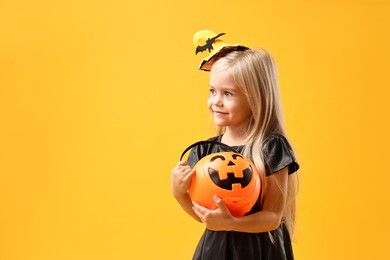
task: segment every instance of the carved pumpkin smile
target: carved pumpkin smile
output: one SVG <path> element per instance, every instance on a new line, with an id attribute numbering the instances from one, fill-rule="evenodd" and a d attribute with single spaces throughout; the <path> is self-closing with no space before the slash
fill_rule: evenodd
<path id="1" fill-rule="evenodd" d="M 233 185 L 240 184 L 241 188 L 245 188 L 249 184 L 252 179 L 252 169 L 250 165 L 242 171 L 234 171 L 234 167 L 237 164 L 230 160 L 227 165 L 227 166 L 232 168 L 233 172 L 226 172 L 224 175 L 224 172 L 219 173 L 219 170 L 211 168 L 211 167 L 207 169 L 213 182 L 218 186 L 224 189 L 229 190 L 233 190 Z M 220 159 L 224 161 L 226 158 L 222 155 L 218 155 L 211 158 L 210 162 Z M 244 159 L 240 154 L 232 154 L 232 158 L 235 159 L 239 158 Z"/>

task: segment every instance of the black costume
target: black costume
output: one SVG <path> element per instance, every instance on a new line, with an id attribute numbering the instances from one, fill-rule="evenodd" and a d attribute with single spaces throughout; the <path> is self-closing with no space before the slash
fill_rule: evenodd
<path id="1" fill-rule="evenodd" d="M 261 233 L 250 233 L 230 231 L 213 231 L 206 229 L 200 240 L 193 256 L 193 260 L 255 260 L 290 260 L 294 259 L 293 254 L 291 240 L 286 226 L 283 221 L 277 230 L 271 231 L 274 242 L 272 242 L 267 232 Z M 299 166 L 295 158 L 292 148 L 285 137 L 279 134 L 269 135 L 264 142 L 262 149 L 265 158 L 266 172 L 266 177 L 288 166 L 289 174 L 291 174 L 298 170 Z M 213 153 L 227 151 L 224 147 L 208 143 L 198 146 L 191 150 L 188 161 L 192 168 L 198 160 L 207 155 Z M 260 195 L 259 198 L 248 214 L 252 214 L 261 210 Z M 216 136 L 208 140 L 220 142 L 222 136 Z M 242 146 L 231 147 L 241 153 L 244 147 Z"/>

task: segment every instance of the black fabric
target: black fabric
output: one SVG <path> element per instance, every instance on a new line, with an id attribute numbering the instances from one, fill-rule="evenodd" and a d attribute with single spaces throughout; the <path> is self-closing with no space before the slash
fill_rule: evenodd
<path id="1" fill-rule="evenodd" d="M 271 232 L 274 242 L 271 242 L 268 232 L 260 233 L 251 233 L 228 231 L 213 231 L 206 229 L 202 236 L 194 253 L 193 260 L 284 260 L 294 260 L 291 240 L 288 231 L 282 220 L 280 227 Z M 288 166 L 290 175 L 300 169 L 292 149 L 286 138 L 280 134 L 275 134 L 268 137 L 264 142 L 262 150 L 265 157 L 266 175 L 268 176 Z M 223 147 L 211 144 L 203 144 L 191 150 L 188 161 L 192 168 L 202 157 L 212 153 L 228 151 Z M 258 201 L 248 214 L 252 214 L 261 210 L 260 195 Z M 221 135 L 208 140 L 221 142 Z M 232 147 L 239 152 L 243 151 L 243 146 Z"/>
<path id="2" fill-rule="evenodd" d="M 262 149 L 265 157 L 266 175 L 269 175 L 273 173 L 278 171 L 287 166 L 289 167 L 289 174 L 296 172 L 299 169 L 299 165 L 296 160 L 295 156 L 291 147 L 289 143 L 285 137 L 279 134 L 275 134 L 268 137 L 264 142 Z M 227 152 L 231 150 L 217 145 L 207 144 L 201 144 L 192 149 L 189 156 L 188 161 L 191 167 L 195 165 L 198 160 L 209 154 L 219 152 Z M 221 136 L 217 136 L 207 140 L 221 143 Z M 232 148 L 238 152 L 242 152 L 244 148 L 243 146 L 232 146 Z"/>

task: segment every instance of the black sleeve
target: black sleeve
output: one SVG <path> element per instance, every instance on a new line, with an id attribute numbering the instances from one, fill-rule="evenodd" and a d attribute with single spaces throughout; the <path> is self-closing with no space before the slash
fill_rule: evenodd
<path id="1" fill-rule="evenodd" d="M 187 160 L 188 160 L 188 164 L 193 168 L 198 161 L 203 157 L 201 153 L 201 148 L 200 150 L 198 146 L 191 149 L 191 150 Z"/>
<path id="2" fill-rule="evenodd" d="M 296 160 L 294 153 L 287 139 L 282 135 L 278 134 L 276 135 L 272 135 L 266 139 L 263 145 L 263 151 L 265 159 L 265 163 L 266 173 L 267 176 L 280 170 L 287 166 L 288 166 L 288 173 L 291 174 L 295 172 L 299 169 L 299 165 Z"/>

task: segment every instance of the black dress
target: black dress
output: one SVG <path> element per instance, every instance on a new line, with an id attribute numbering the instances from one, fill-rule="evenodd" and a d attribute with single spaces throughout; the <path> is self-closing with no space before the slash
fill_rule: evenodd
<path id="1" fill-rule="evenodd" d="M 277 230 L 271 231 L 274 241 L 272 242 L 267 232 L 261 233 L 250 233 L 230 231 L 213 231 L 206 229 L 202 236 L 194 253 L 193 260 L 250 260 L 254 259 L 261 260 L 290 260 L 294 259 L 293 254 L 291 240 L 287 229 L 283 221 Z M 266 160 L 265 165 L 269 165 L 266 169 L 266 177 L 288 166 L 289 174 L 296 172 L 299 166 L 296 160 L 292 149 L 286 138 L 280 134 L 275 134 L 268 137 L 264 142 L 262 149 Z M 224 147 L 217 145 L 207 143 L 196 147 L 191 150 L 188 160 L 192 168 L 198 160 L 207 155 L 213 153 L 227 151 Z M 248 214 L 252 214 L 261 210 L 260 195 L 258 201 Z M 221 135 L 208 140 L 221 142 Z M 237 152 L 242 152 L 244 147 L 241 146 L 234 147 Z"/>

